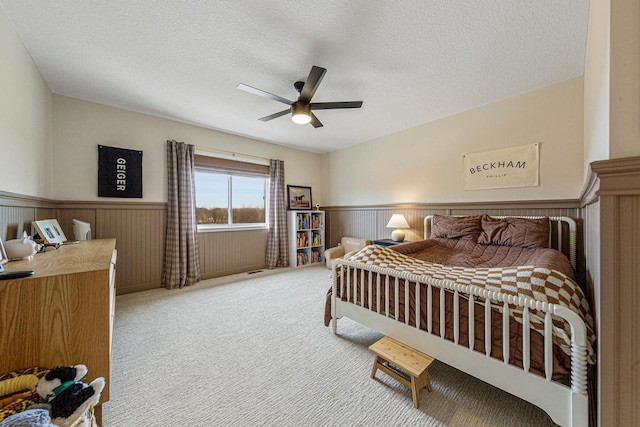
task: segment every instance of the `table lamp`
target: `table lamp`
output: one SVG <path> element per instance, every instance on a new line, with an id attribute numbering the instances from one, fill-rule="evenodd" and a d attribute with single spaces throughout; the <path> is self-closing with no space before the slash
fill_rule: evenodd
<path id="1" fill-rule="evenodd" d="M 410 228 L 410 227 L 403 214 L 393 214 L 386 227 L 389 228 L 395 228 L 391 235 L 392 240 L 398 242 L 402 242 L 405 237 L 405 233 L 401 228 Z"/>

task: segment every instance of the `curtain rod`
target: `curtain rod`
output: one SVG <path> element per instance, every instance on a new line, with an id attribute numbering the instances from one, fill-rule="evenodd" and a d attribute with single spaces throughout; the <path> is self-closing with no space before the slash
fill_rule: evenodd
<path id="1" fill-rule="evenodd" d="M 258 156 L 239 153 L 231 151 L 202 146 L 196 145 L 195 147 L 197 150 L 206 151 L 214 153 L 224 154 L 229 155 L 233 157 L 237 156 L 246 158 L 250 158 L 267 161 L 270 161 L 271 159 L 263 157 Z"/>

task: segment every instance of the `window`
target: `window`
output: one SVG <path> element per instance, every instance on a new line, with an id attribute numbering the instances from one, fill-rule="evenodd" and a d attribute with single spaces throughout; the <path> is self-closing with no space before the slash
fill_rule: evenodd
<path id="1" fill-rule="evenodd" d="M 269 170 L 269 166 L 196 155 L 195 160 L 196 211 L 199 230 L 222 228 L 239 228 L 253 226 L 266 227 L 267 198 Z"/>

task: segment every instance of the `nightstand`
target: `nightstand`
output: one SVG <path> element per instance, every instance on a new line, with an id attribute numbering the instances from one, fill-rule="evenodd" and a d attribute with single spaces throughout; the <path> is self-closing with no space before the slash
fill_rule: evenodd
<path id="1" fill-rule="evenodd" d="M 378 240 L 374 240 L 373 243 L 380 246 L 393 246 L 395 245 L 410 242 L 406 240 L 402 242 L 393 241 L 392 239 L 380 239 Z"/>

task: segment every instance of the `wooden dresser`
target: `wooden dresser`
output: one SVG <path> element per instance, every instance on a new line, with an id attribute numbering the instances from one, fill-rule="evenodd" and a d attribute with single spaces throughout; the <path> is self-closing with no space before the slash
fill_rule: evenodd
<path id="1" fill-rule="evenodd" d="M 36 366 L 51 368 L 56 366 L 83 364 L 88 368 L 87 383 L 98 377 L 104 377 L 106 381 L 100 404 L 96 409 L 97 422 L 101 425 L 101 404 L 109 400 L 113 325 L 115 302 L 115 268 L 116 258 L 115 239 L 97 239 L 66 245 L 46 253 L 38 253 L 29 261 L 12 261 L 5 265 L 5 271 L 32 270 L 36 273 L 27 278 L 0 281 L 0 373 Z"/>

